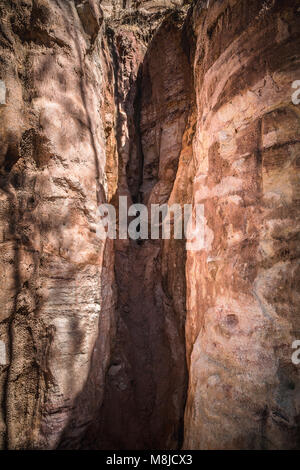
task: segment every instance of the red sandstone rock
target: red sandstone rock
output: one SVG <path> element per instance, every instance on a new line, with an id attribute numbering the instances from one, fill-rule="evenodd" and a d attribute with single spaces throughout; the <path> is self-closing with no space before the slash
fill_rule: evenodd
<path id="1" fill-rule="evenodd" d="M 7 364 L 1 366 L 1 446 L 11 448 L 52 448 L 57 446 L 63 434 L 66 440 L 70 434 L 75 445 L 78 433 L 82 433 L 102 399 L 104 375 L 109 362 L 110 348 L 114 324 L 114 297 L 113 244 L 100 242 L 95 233 L 96 221 L 97 193 L 101 199 L 101 188 L 107 191 L 107 179 L 105 175 L 105 134 L 101 111 L 104 107 L 102 94 L 111 64 L 106 63 L 107 47 L 103 32 L 99 32 L 98 42 L 92 45 L 92 38 L 84 29 L 73 2 L 59 4 L 46 0 L 31 2 L 1 2 L 2 33 L 1 38 L 1 78 L 7 87 L 7 105 L 1 109 L 1 287 L 1 339 L 6 344 Z"/>
<path id="2" fill-rule="evenodd" d="M 0 9 L 0 267 L 0 403 L 0 448 L 177 449 L 292 449 L 299 447 L 299 367 L 291 362 L 293 340 L 299 339 L 299 107 L 292 102 L 293 82 L 300 79 L 299 54 L 299 12 L 295 2 L 230 0 L 195 1 L 187 13 L 189 1 L 104 1 L 3 0 Z M 105 201 L 117 205 L 120 194 L 131 202 L 204 205 L 205 245 L 200 252 L 186 252 L 184 240 L 145 241 L 109 240 L 104 244 L 96 235 L 97 205 Z"/>
<path id="3" fill-rule="evenodd" d="M 291 85 L 299 75 L 299 12 L 294 2 L 260 2 L 210 2 L 209 9 L 196 7 L 191 20 L 196 37 L 196 52 L 194 60 L 195 87 L 197 99 L 197 129 L 193 144 L 194 159 L 196 167 L 193 189 L 194 203 L 203 203 L 206 221 L 205 250 L 187 255 L 187 306 L 186 339 L 189 368 L 189 384 L 185 420 L 185 449 L 270 449 L 297 448 L 299 444 L 299 368 L 291 362 L 291 346 L 299 331 L 299 250 L 296 242 L 299 231 L 299 171 L 297 163 L 299 148 L 299 110 L 291 101 Z"/>

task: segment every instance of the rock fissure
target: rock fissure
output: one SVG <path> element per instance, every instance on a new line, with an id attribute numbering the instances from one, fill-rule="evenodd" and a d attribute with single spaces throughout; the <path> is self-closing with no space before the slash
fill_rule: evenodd
<path id="1" fill-rule="evenodd" d="M 0 7 L 0 397 L 0 449 L 299 449 L 299 367 L 291 359 L 293 342 L 299 339 L 299 107 L 293 98 L 300 71 L 299 44 L 299 10 L 293 0 L 267 2 L 240 0 L 185 1 L 179 0 L 2 0 Z M 120 195 L 131 203 L 154 204 L 203 204 L 204 244 L 199 251 L 186 251 L 185 240 L 99 240 L 97 205 L 107 201 L 117 208 Z"/>
<path id="2" fill-rule="evenodd" d="M 117 312 L 118 324 L 110 366 L 107 372 L 103 404 L 99 414 L 99 421 L 90 429 L 84 445 L 97 440 L 98 448 L 131 448 L 135 449 L 180 448 L 183 430 L 183 415 L 187 384 L 183 327 L 185 311 L 184 291 L 176 292 L 182 303 L 180 312 L 175 312 L 174 301 L 167 287 L 167 276 L 162 273 L 167 250 L 160 241 L 149 241 L 116 240 L 115 245 L 115 268 L 118 302 Z M 155 138 L 152 132 L 152 124 L 147 122 L 147 106 L 151 106 L 156 93 L 148 97 L 150 89 L 162 86 L 156 78 L 150 86 L 148 73 L 149 61 L 157 61 L 157 66 L 161 66 L 156 47 L 164 37 L 164 46 L 175 41 L 170 50 L 172 62 L 165 73 L 164 80 L 178 68 L 182 67 L 176 48 L 181 46 L 178 16 L 173 14 L 165 22 L 159 37 L 154 37 L 148 49 L 130 32 L 120 30 L 111 40 L 115 67 L 115 85 L 117 116 L 119 167 L 119 181 L 116 197 L 126 194 L 129 204 L 137 202 L 147 203 L 149 179 L 153 187 L 158 186 L 166 201 L 170 196 L 173 181 L 164 181 L 168 169 L 162 169 L 161 175 L 158 174 L 160 154 L 159 148 L 155 161 L 146 155 Z M 172 126 L 177 126 L 179 134 L 176 148 L 170 150 L 168 167 L 174 168 L 170 180 L 174 180 L 182 147 L 182 141 L 185 122 L 180 121 L 182 111 L 174 106 L 172 112 Z M 169 114 L 159 110 L 156 120 L 160 143 L 162 132 L 167 132 Z M 182 69 L 172 79 L 184 81 Z M 155 170 L 154 177 L 149 178 L 149 167 Z M 142 129 L 142 119 L 151 127 Z M 157 102 L 158 106 L 163 110 L 165 103 Z M 180 282 L 184 285 L 184 271 Z M 182 316 L 181 322 L 176 318 L 178 314 Z M 166 396 L 173 397 L 166 401 Z M 132 63 L 133 51 L 135 59 Z M 149 146 L 147 139 L 152 141 Z"/>

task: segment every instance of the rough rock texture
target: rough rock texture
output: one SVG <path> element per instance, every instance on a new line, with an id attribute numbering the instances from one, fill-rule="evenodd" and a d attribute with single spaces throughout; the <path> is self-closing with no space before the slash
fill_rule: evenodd
<path id="1" fill-rule="evenodd" d="M 299 48 L 299 10 L 294 1 L 222 0 L 203 1 L 159 0 L 1 0 L 0 13 L 0 448 L 175 449 L 182 446 L 187 449 L 287 449 L 300 447 L 299 367 L 291 363 L 292 342 L 299 337 L 299 106 L 292 104 L 292 81 L 300 79 Z M 204 204 L 205 247 L 197 252 L 186 252 L 184 240 L 120 240 L 103 242 L 96 237 L 97 204 L 110 201 L 117 209 L 119 195 L 130 203 Z"/>
<path id="2" fill-rule="evenodd" d="M 101 15 L 93 10 L 89 11 L 95 22 L 86 29 L 80 19 L 74 2 L 39 1 L 1 2 L 0 13 L 2 26 L 0 39 L 1 51 L 0 73 L 8 91 L 6 105 L 0 108 L 1 155 L 1 255 L 0 334 L 6 348 L 7 362 L 0 366 L 1 394 L 1 447 L 14 448 L 55 448 L 63 435 L 76 443 L 77 434 L 82 433 L 102 399 L 104 375 L 108 363 L 114 324 L 114 297 L 113 242 L 102 243 L 95 236 L 97 202 L 103 202 L 108 185 L 105 173 L 105 159 L 106 142 L 102 115 L 109 104 L 105 104 L 100 90 L 109 85 L 110 63 L 106 62 L 107 47 L 101 32 Z"/>
<path id="3" fill-rule="evenodd" d="M 184 449 L 263 449 L 300 448 L 300 395 L 299 366 L 291 364 L 292 342 L 299 337 L 300 324 L 299 307 L 299 107 L 291 103 L 292 82 L 300 77 L 299 36 L 299 9 L 294 1 L 277 2 L 239 1 L 198 2 L 191 19 L 197 42 L 194 63 L 195 87 L 197 99 L 197 130 L 193 145 L 196 170 L 193 188 L 194 203 L 203 203 L 206 222 L 205 248 L 198 253 L 187 253 L 187 313 L 186 334 L 189 369 L 189 385 L 186 411 Z"/>

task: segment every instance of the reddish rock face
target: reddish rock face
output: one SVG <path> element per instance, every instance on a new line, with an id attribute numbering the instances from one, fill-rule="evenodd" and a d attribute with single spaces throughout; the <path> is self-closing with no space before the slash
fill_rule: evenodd
<path id="1" fill-rule="evenodd" d="M 102 399 L 104 374 L 108 364 L 114 323 L 114 296 L 113 243 L 102 244 L 96 236 L 96 209 L 109 185 L 109 178 L 105 174 L 105 160 L 106 144 L 102 117 L 110 103 L 103 103 L 104 87 L 110 88 L 111 63 L 107 61 L 107 44 L 100 30 L 102 17 L 91 11 L 94 21 L 91 34 L 83 28 L 74 3 L 42 1 L 34 2 L 3 2 L 1 4 L 1 79 L 6 85 L 6 104 L 0 107 L 1 215 L 1 308 L 0 327 L 1 341 L 5 343 L 6 357 L 0 366 L 1 394 L 2 402 L 0 424 L 1 446 L 15 449 L 24 448 L 52 448 L 57 446 L 63 433 L 67 440 L 70 430 L 74 443 Z M 98 384 L 98 393 L 94 396 L 94 384 Z M 93 43 L 95 34 L 99 35 L 98 42 Z"/>
<path id="2" fill-rule="evenodd" d="M 292 342 L 299 336 L 299 191 L 299 166 L 297 162 L 299 150 L 299 108 L 291 102 L 292 84 L 299 76 L 299 12 L 294 2 L 259 2 L 210 2 L 209 8 L 196 7 L 191 20 L 197 39 L 194 67 L 197 108 L 197 129 L 193 144 L 193 154 L 196 167 L 193 189 L 194 203 L 203 203 L 206 223 L 205 248 L 198 253 L 188 253 L 186 266 L 187 280 L 187 306 L 186 339 L 189 368 L 189 384 L 185 420 L 185 435 L 184 448 L 225 449 L 271 449 L 299 447 L 300 368 L 291 362 Z"/>
<path id="3" fill-rule="evenodd" d="M 186 1 L 81 1 L 27 0 L 22 2 L 2 0 L 0 11 L 0 267 L 0 448 L 175 449 L 299 449 L 299 367 L 291 361 L 292 345 L 299 337 L 299 105 L 292 102 L 293 82 L 300 79 L 299 52 L 299 11 L 294 2 L 230 0 L 197 1 L 188 9 Z M 129 203 L 204 204 L 205 242 L 200 251 L 185 251 L 185 240 L 102 241 L 96 236 L 97 205 L 105 201 L 118 205 L 118 196 L 126 196 Z"/>

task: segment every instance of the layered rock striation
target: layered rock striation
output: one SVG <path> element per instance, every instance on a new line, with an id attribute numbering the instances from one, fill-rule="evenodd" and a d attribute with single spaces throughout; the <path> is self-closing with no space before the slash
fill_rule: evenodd
<path id="1" fill-rule="evenodd" d="M 300 78 L 299 49 L 299 12 L 295 2 L 230 0 L 194 1 L 3 0 L 0 7 L 0 261 L 1 269 L 0 284 L 0 448 L 21 449 L 299 449 L 299 367 L 291 361 L 293 343 L 299 336 L 299 106 L 292 101 L 292 83 Z M 120 195 L 131 203 L 154 204 L 201 204 L 204 211 L 204 242 L 197 251 L 186 251 L 185 240 L 102 240 L 97 236 L 98 204 L 111 202 L 117 210 Z"/>
<path id="2" fill-rule="evenodd" d="M 1 131 L 1 341 L 5 343 L 6 356 L 1 365 L 1 447 L 14 448 L 56 448 L 64 432 L 66 440 L 70 430 L 74 444 L 90 421 L 102 397 L 105 371 L 108 365 L 115 321 L 114 253 L 112 241 L 102 243 L 96 236 L 97 203 L 105 201 L 110 181 L 105 169 L 106 159 L 105 117 L 111 107 L 112 121 L 115 110 L 104 98 L 110 86 L 112 67 L 102 25 L 100 10 L 89 9 L 90 20 L 88 26 L 81 20 L 81 11 L 75 2 L 42 1 L 1 2 L 1 79 L 6 85 L 6 104 L 0 107 Z"/>
<path id="3" fill-rule="evenodd" d="M 292 101 L 293 83 L 299 75 L 299 11 L 294 2 L 229 2 L 199 2 L 194 9 L 191 20 L 197 40 L 194 62 L 195 89 L 197 104 L 197 123 L 193 146 L 193 155 L 196 169 L 193 185 L 193 201 L 204 204 L 205 228 L 205 243 L 202 251 L 187 253 L 187 306 L 186 339 L 189 379 L 188 397 L 185 415 L 185 448 L 224 449 L 274 449 L 299 447 L 299 367 L 292 363 L 292 344 L 299 335 L 299 109 Z"/>

